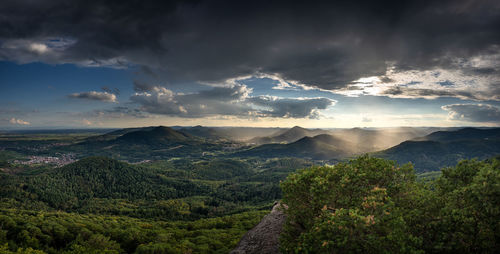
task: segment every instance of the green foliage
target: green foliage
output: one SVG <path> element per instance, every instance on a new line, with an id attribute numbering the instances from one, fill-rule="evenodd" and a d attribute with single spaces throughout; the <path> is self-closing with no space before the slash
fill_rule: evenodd
<path id="1" fill-rule="evenodd" d="M 483 161 L 462 161 L 455 167 L 446 168 L 435 182 L 428 180 L 429 186 L 417 181 L 410 164 L 400 167 L 390 161 L 364 156 L 346 163 L 340 163 L 332 167 L 313 167 L 291 175 L 281 185 L 283 192 L 283 202 L 288 205 L 287 220 L 281 239 L 281 249 L 287 253 L 297 252 L 314 253 L 357 253 L 361 252 L 376 253 L 494 253 L 500 246 L 500 164 L 499 160 Z"/>
<path id="2" fill-rule="evenodd" d="M 289 176 L 281 186 L 284 192 L 283 201 L 289 208 L 285 211 L 288 217 L 282 238 L 282 248 L 284 252 L 292 252 L 296 250 L 314 253 L 329 253 L 333 252 L 352 253 L 370 249 L 381 251 L 406 253 L 415 251 L 419 239 L 412 235 L 403 218 L 404 208 L 399 206 L 399 201 L 411 198 L 408 194 L 408 189 L 415 180 L 411 166 L 396 167 L 394 163 L 381 159 L 364 156 L 347 163 L 340 163 L 332 167 L 314 167 Z"/>
<path id="3" fill-rule="evenodd" d="M 274 179 L 278 179 L 270 168 L 279 165 L 280 174 L 300 166 L 293 161 L 248 161 L 236 159 L 178 159 L 133 165 L 102 157 L 89 157 L 63 167 L 30 174 L 0 174 L 0 245 L 5 244 L 9 252 L 39 250 L 51 253 L 226 253 L 236 245 L 243 233 L 254 226 L 270 208 L 270 204 L 282 196 L 277 180 L 257 181 L 250 178 L 259 172 L 267 172 Z"/>
<path id="4" fill-rule="evenodd" d="M 432 171 L 430 172 L 426 172 L 417 174 L 417 179 L 420 181 L 428 183 L 432 183 L 441 176 L 442 172 L 440 171 Z"/>
<path id="5" fill-rule="evenodd" d="M 56 147 L 51 148 L 49 152 L 62 152 L 66 153 L 70 152 L 78 154 L 81 156 L 104 156 L 122 160 L 133 161 L 141 161 L 145 159 L 152 160 L 156 160 L 169 159 L 173 157 L 192 158 L 199 158 L 213 154 L 220 154 L 224 153 L 224 147 L 234 144 L 233 142 L 221 140 L 219 141 L 207 140 L 165 127 L 161 126 L 159 127 L 150 127 L 135 129 L 126 129 L 113 132 L 103 135 L 91 137 L 79 142 L 75 142 L 69 145 Z"/>
<path id="6" fill-rule="evenodd" d="M 46 252 L 39 250 L 35 250 L 31 248 L 25 248 L 27 249 L 21 248 L 19 248 L 15 251 L 11 251 L 8 244 L 3 244 L 5 245 L 0 246 L 0 253 L 5 254 L 45 254 Z"/>
<path id="7" fill-rule="evenodd" d="M 447 233 L 440 235 L 438 247 L 440 251 L 454 251 L 474 253 L 492 253 L 496 251 L 500 248 L 500 161 L 495 159 L 489 163 L 473 160 L 460 162 L 457 166 L 443 169 L 443 176 L 437 180 L 437 188 L 442 206 L 439 212 L 441 220 L 435 224 L 436 228 Z"/>
<path id="8" fill-rule="evenodd" d="M 242 235 L 260 221 L 267 211 L 256 211 L 215 218 L 197 220 L 188 222 L 182 221 L 169 222 L 165 221 L 153 221 L 122 216 L 109 216 L 87 215 L 59 212 L 35 212 L 18 210 L 0 209 L 0 253 L 47 253 L 189 253 L 227 253 L 236 245 Z"/>
<path id="9" fill-rule="evenodd" d="M 185 180 L 179 180 L 166 178 L 143 171 L 125 163 L 120 162 L 102 157 L 90 157 L 56 170 L 47 173 L 25 178 L 26 183 L 24 189 L 42 201 L 57 209 L 74 209 L 82 206 L 86 200 L 97 198 L 127 199 L 131 200 L 144 199 L 168 199 L 198 195 L 207 192 L 208 187 Z"/>

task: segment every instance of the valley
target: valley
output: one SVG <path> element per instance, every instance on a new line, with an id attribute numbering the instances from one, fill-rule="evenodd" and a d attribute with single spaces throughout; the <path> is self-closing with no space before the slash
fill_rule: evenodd
<path id="1" fill-rule="evenodd" d="M 414 165 L 419 180 L 426 182 L 437 178 L 441 167 L 453 166 L 463 159 L 477 158 L 483 160 L 500 155 L 500 129 L 490 128 L 439 129 L 435 128 L 368 129 L 317 129 L 309 130 L 304 128 L 247 130 L 247 140 L 239 140 L 226 128 L 200 127 L 171 127 L 158 126 L 73 134 L 3 133 L 0 142 L 0 218 L 7 227 L 2 227 L 0 234 L 12 246 L 38 249 L 50 253 L 80 249 L 86 251 L 104 249 L 132 253 L 149 253 L 154 250 L 174 253 L 203 252 L 225 253 L 235 246 L 241 236 L 261 219 L 282 196 L 281 182 L 298 170 L 315 166 L 327 166 L 345 162 L 364 154 L 394 160 L 400 165 L 410 162 Z M 51 224 L 67 231 L 63 239 L 36 217 L 46 216 Z M 142 237 L 117 233 L 124 225 L 148 236 Z M 91 230 L 86 233 L 68 224 L 68 219 Z M 26 234 L 37 242 L 21 238 L 22 230 L 28 230 Z M 106 222 L 111 229 L 96 227 Z M 26 221 L 30 222 L 32 229 L 27 229 Z M 94 245 L 97 240 L 102 245 Z"/>

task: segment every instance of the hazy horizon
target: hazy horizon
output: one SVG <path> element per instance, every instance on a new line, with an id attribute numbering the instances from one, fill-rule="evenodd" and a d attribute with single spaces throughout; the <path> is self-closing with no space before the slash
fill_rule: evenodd
<path id="1" fill-rule="evenodd" d="M 411 128 L 451 128 L 455 129 L 466 128 L 500 128 L 500 126 L 431 126 L 377 126 L 369 127 L 365 126 L 343 127 L 307 127 L 298 125 L 284 126 L 235 126 L 225 125 L 219 126 L 197 125 L 143 125 L 141 126 L 111 127 L 88 126 L 76 127 L 69 127 L 59 126 L 61 127 L 54 126 L 48 127 L 26 126 L 13 126 L 9 128 L 0 128 L 0 131 L 38 131 L 65 130 L 111 130 L 118 129 L 137 128 L 156 127 L 161 126 L 173 128 L 186 128 L 199 127 L 197 126 L 208 128 L 252 128 L 275 129 L 289 129 L 297 126 L 306 129 L 322 129 L 326 130 L 345 129 L 388 129 Z"/>

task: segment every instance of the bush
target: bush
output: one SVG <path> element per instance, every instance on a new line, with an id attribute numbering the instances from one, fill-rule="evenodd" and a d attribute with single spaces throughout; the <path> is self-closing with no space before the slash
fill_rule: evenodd
<path id="1" fill-rule="evenodd" d="M 424 184 L 417 181 L 410 164 L 399 167 L 394 162 L 367 156 L 363 156 L 347 163 L 340 163 L 331 167 L 315 167 L 303 170 L 289 176 L 281 185 L 283 192 L 283 202 L 289 206 L 286 211 L 287 219 L 281 237 L 281 250 L 285 253 L 422 253 L 442 252 L 477 253 L 494 253 L 500 246 L 500 170 L 498 161 L 482 162 L 474 160 L 460 162 L 456 167 L 443 169 L 443 174 L 433 183 Z"/>

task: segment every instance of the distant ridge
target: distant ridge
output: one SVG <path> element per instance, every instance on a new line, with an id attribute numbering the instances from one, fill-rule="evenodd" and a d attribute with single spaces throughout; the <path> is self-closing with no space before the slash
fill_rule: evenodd
<path id="1" fill-rule="evenodd" d="M 458 140 L 477 139 L 481 139 L 496 138 L 500 137 L 500 128 L 482 129 L 469 127 L 453 131 L 440 131 L 434 132 L 422 138 L 414 139 L 417 140 L 421 140 L 442 141 L 454 141 Z"/>
<path id="2" fill-rule="evenodd" d="M 195 139 L 192 135 L 184 133 L 180 131 L 177 131 L 171 128 L 163 126 L 153 127 L 151 130 L 142 130 L 129 132 L 116 139 L 122 141 L 138 143 L 157 143 L 174 142 L 178 142 L 185 141 L 189 139 Z"/>
<path id="3" fill-rule="evenodd" d="M 279 143 L 291 143 L 297 141 L 302 138 L 307 136 L 311 137 L 320 134 L 326 133 L 328 131 L 317 129 L 313 130 L 309 130 L 299 126 L 295 126 L 289 129 L 279 131 L 271 136 L 265 137 L 257 137 L 248 141 L 250 143 L 258 144 Z"/>
<path id="4" fill-rule="evenodd" d="M 403 142 L 393 147 L 374 154 L 373 155 L 394 160 L 401 164 L 411 162 L 418 171 L 433 171 L 438 170 L 443 167 L 455 165 L 459 160 L 475 158 L 482 160 L 490 158 L 500 154 L 500 128 L 485 129 L 471 128 L 464 128 L 459 130 L 447 131 L 438 131 L 423 137 Z"/>
<path id="5" fill-rule="evenodd" d="M 83 153 L 89 156 L 105 156 L 133 162 L 143 160 L 147 158 L 151 160 L 166 159 L 174 157 L 199 157 L 204 156 L 204 153 L 208 151 L 213 152 L 222 151 L 225 144 L 221 144 L 217 142 L 212 142 L 199 137 L 163 126 L 157 126 L 155 127 L 150 127 L 126 129 L 117 131 L 86 140 L 64 147 L 64 150 L 77 153 Z"/>
<path id="6" fill-rule="evenodd" d="M 202 125 L 197 125 L 199 126 L 190 127 L 186 127 L 178 129 L 178 131 L 199 137 L 204 138 L 216 140 L 221 139 L 229 139 L 229 137 L 223 133 L 224 132 L 220 130 L 215 128 L 200 126 Z"/>
<path id="7" fill-rule="evenodd" d="M 350 155 L 352 152 L 351 148 L 352 144 L 328 134 L 322 134 L 312 137 L 304 137 L 292 143 L 286 144 L 266 144 L 244 151 L 236 153 L 235 156 L 242 156 L 271 157 L 294 157 L 318 159 L 334 159 Z"/>
<path id="8" fill-rule="evenodd" d="M 125 134 L 136 131 L 144 131 L 151 130 L 156 127 L 139 127 L 137 128 L 126 128 L 112 131 L 101 135 L 95 136 L 90 137 L 85 140 L 89 141 L 103 141 L 115 139 Z"/>

